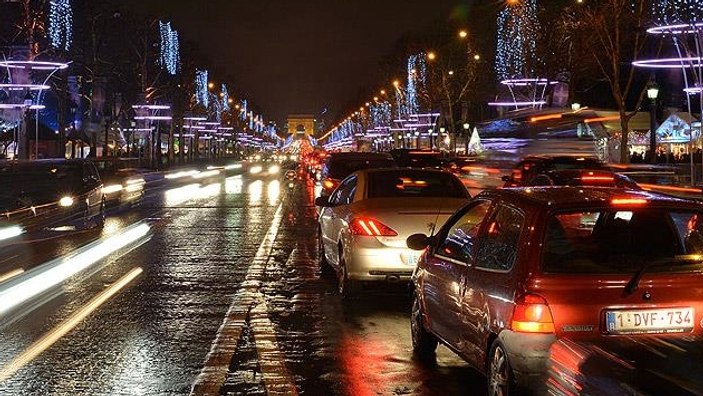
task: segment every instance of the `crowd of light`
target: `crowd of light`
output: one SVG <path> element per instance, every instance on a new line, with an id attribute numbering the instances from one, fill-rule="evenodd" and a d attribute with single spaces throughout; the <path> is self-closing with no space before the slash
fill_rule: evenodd
<path id="1" fill-rule="evenodd" d="M 504 80 L 516 77 L 528 76 L 534 73 L 534 66 L 538 61 L 536 43 L 540 25 L 537 15 L 537 0 L 525 0 L 508 4 L 499 14 L 497 21 L 497 46 L 495 70 L 499 79 Z"/>
<path id="2" fill-rule="evenodd" d="M 166 22 L 166 23 L 159 21 L 161 39 L 160 54 L 160 64 L 170 75 L 176 75 L 180 69 L 180 52 L 179 37 L 177 31 L 171 28 L 170 22 Z"/>
<path id="3" fill-rule="evenodd" d="M 415 114 L 419 112 L 420 107 L 418 97 L 418 91 L 425 88 L 427 70 L 426 57 L 426 53 L 419 53 L 408 57 L 407 66 L 407 82 L 405 106 L 406 105 L 405 114 Z"/>
<path id="4" fill-rule="evenodd" d="M 69 51 L 72 45 L 73 27 L 73 11 L 69 0 L 51 0 L 49 4 L 49 26 L 48 31 L 51 44 L 54 48 L 60 49 L 65 51 Z"/>
<path id="5" fill-rule="evenodd" d="M 195 87 L 195 95 L 197 103 L 207 108 L 209 104 L 208 86 L 208 82 L 209 74 L 207 70 L 196 70 Z"/>
<path id="6" fill-rule="evenodd" d="M 682 23 L 693 23 L 703 21 L 703 3 L 699 0 L 660 0 L 653 2 L 653 15 L 658 25 L 666 25 Z"/>

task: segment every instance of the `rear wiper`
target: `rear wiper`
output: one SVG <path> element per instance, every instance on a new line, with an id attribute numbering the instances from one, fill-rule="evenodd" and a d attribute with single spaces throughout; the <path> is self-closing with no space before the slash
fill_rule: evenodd
<path id="1" fill-rule="evenodd" d="M 699 262 L 703 262 L 703 256 L 699 255 L 679 255 L 671 258 L 667 258 L 651 261 L 643 265 L 632 277 L 625 287 L 625 295 L 629 295 L 633 293 L 638 289 L 640 281 L 645 272 L 653 268 L 672 265 L 675 261 L 679 260 L 684 261 Z"/>

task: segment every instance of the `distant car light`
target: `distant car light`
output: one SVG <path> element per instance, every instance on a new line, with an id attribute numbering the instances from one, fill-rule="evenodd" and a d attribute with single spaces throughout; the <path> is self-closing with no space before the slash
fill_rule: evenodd
<path id="1" fill-rule="evenodd" d="M 62 197 L 59 201 L 59 205 L 62 207 L 69 207 L 73 205 L 74 204 L 74 200 L 73 198 L 69 196 L 64 196 L 66 197 Z"/>
<path id="2" fill-rule="evenodd" d="M 114 185 L 103 186 L 102 190 L 104 194 L 112 194 L 121 191 L 123 188 L 123 186 L 119 184 L 112 184 Z M 69 207 L 72 203 L 68 205 Z"/>
<path id="3" fill-rule="evenodd" d="M 254 166 L 250 168 L 249 172 L 252 174 L 258 174 L 262 172 L 263 170 L 264 169 L 260 166 Z"/>
<path id="4" fill-rule="evenodd" d="M 23 233 L 23 229 L 19 226 L 11 226 L 7 227 L 4 227 L 0 228 L 0 241 L 7 239 L 9 239 L 20 235 Z"/>
<path id="5" fill-rule="evenodd" d="M 280 172 L 280 167 L 277 165 L 273 165 L 268 168 L 268 173 L 271 174 L 276 174 Z"/>

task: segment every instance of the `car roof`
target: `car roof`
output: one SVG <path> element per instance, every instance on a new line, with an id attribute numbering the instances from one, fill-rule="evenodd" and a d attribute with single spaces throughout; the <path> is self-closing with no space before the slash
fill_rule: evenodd
<path id="1" fill-rule="evenodd" d="M 370 152 L 340 152 L 338 153 L 331 153 L 328 158 L 329 160 L 336 159 L 358 158 L 363 159 L 388 159 L 393 160 L 393 158 L 390 154 L 386 153 Z"/>
<path id="2" fill-rule="evenodd" d="M 362 169 L 355 172 L 360 173 L 373 173 L 396 172 L 419 172 L 434 173 L 454 175 L 447 171 L 441 169 L 433 168 L 422 168 L 400 167 L 396 167 L 394 168 L 374 168 Z"/>
<path id="3" fill-rule="evenodd" d="M 540 187 L 522 187 L 488 190 L 481 193 L 476 197 L 501 198 L 524 203 L 528 205 L 561 209 L 568 208 L 574 209 L 601 206 L 605 203 L 609 203 L 616 199 L 644 199 L 653 204 L 688 207 L 693 208 L 703 208 L 703 204 L 699 202 L 646 191 L 607 187 Z"/>

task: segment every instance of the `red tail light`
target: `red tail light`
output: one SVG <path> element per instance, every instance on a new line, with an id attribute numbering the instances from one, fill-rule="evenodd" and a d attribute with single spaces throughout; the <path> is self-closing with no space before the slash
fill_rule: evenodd
<path id="1" fill-rule="evenodd" d="M 350 228 L 352 235 L 365 236 L 396 236 L 398 235 L 396 231 L 387 226 L 375 219 L 371 218 L 355 218 L 351 223 Z"/>
<path id="2" fill-rule="evenodd" d="M 600 174 L 593 172 L 584 172 L 581 178 L 582 182 L 595 184 L 600 183 L 614 183 L 614 176 L 607 174 Z"/>
<path id="3" fill-rule="evenodd" d="M 527 333 L 555 333 L 555 328 L 553 318 L 549 307 L 546 300 L 540 296 L 528 294 L 517 300 L 513 315 L 511 327 L 513 331 Z"/>
<path id="4" fill-rule="evenodd" d="M 339 182 L 333 179 L 326 179 L 322 182 L 322 186 L 327 190 L 331 190 L 335 188 L 336 188 L 339 183 Z"/>

